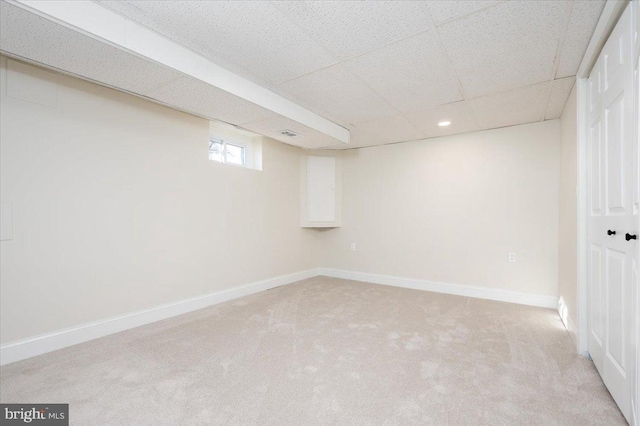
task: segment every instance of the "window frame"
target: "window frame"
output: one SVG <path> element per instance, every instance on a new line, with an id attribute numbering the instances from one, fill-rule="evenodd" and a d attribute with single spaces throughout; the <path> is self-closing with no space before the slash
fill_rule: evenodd
<path id="1" fill-rule="evenodd" d="M 250 144 L 239 140 L 220 137 L 211 136 L 209 139 L 210 147 L 212 143 L 220 143 L 222 146 L 221 161 L 209 158 L 210 161 L 215 161 L 224 164 L 239 167 L 246 168 L 250 168 L 249 166 L 251 158 L 250 155 Z M 242 164 L 233 163 L 227 160 L 227 145 L 229 145 L 240 148 L 242 149 L 243 155 Z M 211 153 L 211 150 L 208 151 Z"/>

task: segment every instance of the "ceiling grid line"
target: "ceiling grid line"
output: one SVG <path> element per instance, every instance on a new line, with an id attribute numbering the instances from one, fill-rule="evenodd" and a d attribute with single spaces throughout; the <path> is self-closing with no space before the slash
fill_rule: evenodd
<path id="1" fill-rule="evenodd" d="M 442 40 L 442 37 L 434 20 L 432 16 L 429 16 L 431 23 L 436 34 L 437 41 L 439 46 L 443 53 L 449 65 L 454 72 L 455 77 L 459 85 L 461 93 L 463 98 L 463 102 L 470 108 L 471 114 L 477 125 L 481 125 L 474 107 L 470 104 L 463 84 L 458 71 L 453 63 L 449 54 L 446 49 Z M 475 11 L 465 16 L 469 16 L 473 14 L 489 8 L 494 6 L 499 3 L 491 4 L 484 8 Z M 449 20 L 452 22 L 456 19 Z M 458 17 L 458 19 L 462 19 L 462 17 Z"/>
<path id="2" fill-rule="evenodd" d="M 473 15 L 479 13 L 496 6 L 500 4 L 511 0 L 500 0 L 477 9 L 475 9 L 466 14 L 463 14 L 443 21 L 436 24 L 434 23 L 436 26 L 442 26 Z"/>
<path id="3" fill-rule="evenodd" d="M 564 22 L 563 20 L 561 35 L 557 45 L 555 58 L 553 63 L 549 81 L 550 81 L 546 98 L 545 107 L 541 117 L 539 121 L 544 121 L 547 114 L 553 87 L 553 82 L 555 78 L 560 61 L 564 46 L 564 43 L 574 5 L 574 0 L 567 0 L 565 11 Z"/>

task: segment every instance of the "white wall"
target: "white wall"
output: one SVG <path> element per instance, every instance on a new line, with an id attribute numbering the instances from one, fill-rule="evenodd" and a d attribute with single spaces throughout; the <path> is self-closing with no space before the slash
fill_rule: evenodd
<path id="1" fill-rule="evenodd" d="M 249 170 L 208 161 L 208 121 L 73 78 L 27 68 L 33 75 L 29 85 L 22 87 L 16 74 L 10 83 L 13 97 L 45 96 L 44 103 L 54 100 L 54 107 L 6 96 L 6 58 L 2 58 L 1 123 L 1 201 L 13 203 L 13 240 L 1 242 L 0 333 L 4 343 L 272 277 L 316 267 L 316 232 L 299 228 L 299 162 L 305 151 L 266 139 L 263 148 L 263 171 Z"/>
<path id="2" fill-rule="evenodd" d="M 343 227 L 324 231 L 299 228 L 299 166 L 305 151 L 266 139 L 263 148 L 263 172 L 208 161 L 208 121 L 89 83 L 28 66 L 20 72 L 31 74 L 31 84 L 21 87 L 14 78 L 7 96 L 7 59 L 1 58 L 1 199 L 13 204 L 13 240 L 1 242 L 0 329 L 3 344 L 57 330 L 319 266 L 507 290 L 545 296 L 556 296 L 558 283 L 558 218 L 560 151 L 560 124 L 558 120 L 448 137 L 337 153 L 343 164 Z M 517 263 L 508 263 L 508 251 L 517 252 Z M 350 242 L 357 243 L 357 252 L 349 251 Z"/>
<path id="3" fill-rule="evenodd" d="M 343 155 L 343 227 L 323 233 L 324 255 L 323 265 L 331 268 L 456 284 L 462 284 L 548 296 L 557 296 L 559 144 L 559 120 L 538 123 L 427 140 L 347 151 Z M 517 263 L 508 263 L 508 252 L 517 252 Z M 350 242 L 356 242 L 356 252 L 350 251 Z"/>
<path id="4" fill-rule="evenodd" d="M 577 155 L 577 119 L 576 86 L 574 86 L 560 119 L 560 181 L 559 212 L 558 283 L 558 297 L 562 298 L 566 312 L 565 320 L 573 338 L 575 339 L 575 328 L 578 321 L 576 313 L 577 301 L 577 178 L 578 174 Z"/>

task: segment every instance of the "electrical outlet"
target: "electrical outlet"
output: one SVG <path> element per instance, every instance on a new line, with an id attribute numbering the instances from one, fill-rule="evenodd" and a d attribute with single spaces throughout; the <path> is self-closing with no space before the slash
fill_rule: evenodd
<path id="1" fill-rule="evenodd" d="M 352 251 L 356 251 L 356 243 L 351 242 L 353 243 L 350 244 L 350 250 Z"/>
<path id="2" fill-rule="evenodd" d="M 509 252 L 509 262 L 514 263 L 516 262 L 516 253 L 514 252 Z"/>

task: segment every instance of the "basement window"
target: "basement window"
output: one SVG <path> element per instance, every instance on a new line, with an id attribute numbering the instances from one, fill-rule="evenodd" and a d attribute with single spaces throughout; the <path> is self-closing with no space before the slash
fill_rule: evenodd
<path id="1" fill-rule="evenodd" d="M 229 124 L 213 121 L 210 122 L 208 139 L 209 145 L 209 160 L 225 164 L 237 166 L 243 168 L 257 170 L 262 170 L 262 136 L 244 129 L 241 129 Z"/>
<path id="2" fill-rule="evenodd" d="M 213 138 L 209 140 L 209 159 L 215 161 L 227 164 L 238 165 L 236 166 L 246 167 L 247 145 L 241 142 L 223 139 L 215 139 Z"/>

